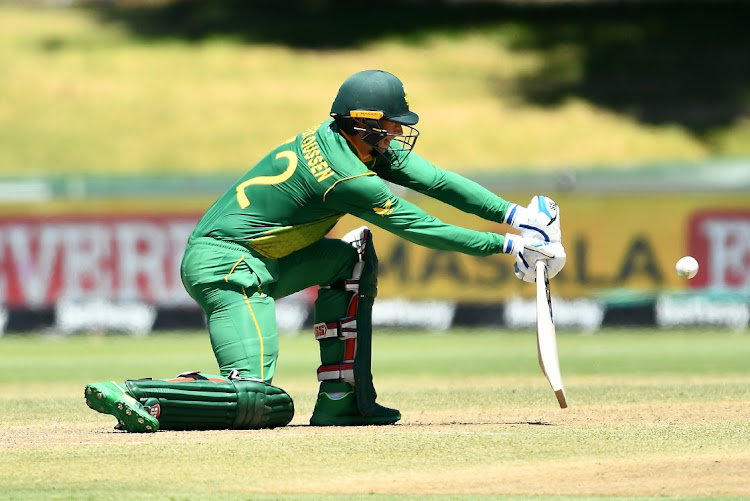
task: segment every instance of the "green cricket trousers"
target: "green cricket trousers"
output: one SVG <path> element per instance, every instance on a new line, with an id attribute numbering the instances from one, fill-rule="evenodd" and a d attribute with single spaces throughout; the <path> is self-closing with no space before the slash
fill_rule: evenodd
<path id="1" fill-rule="evenodd" d="M 354 265 L 358 259 L 356 250 L 349 244 L 337 239 L 324 238 L 279 260 L 266 258 L 238 244 L 205 237 L 191 237 L 186 247 L 181 266 L 181 277 L 187 292 L 202 308 L 206 315 L 211 344 L 222 376 L 227 377 L 231 371 L 237 370 L 242 377 L 257 378 L 271 384 L 275 371 L 279 348 L 275 309 L 275 300 L 316 285 L 320 286 L 315 304 L 315 322 L 332 322 L 345 317 L 352 293 L 336 287 L 326 287 L 351 277 Z M 341 349 L 343 358 L 343 343 L 332 340 L 326 351 Z"/>

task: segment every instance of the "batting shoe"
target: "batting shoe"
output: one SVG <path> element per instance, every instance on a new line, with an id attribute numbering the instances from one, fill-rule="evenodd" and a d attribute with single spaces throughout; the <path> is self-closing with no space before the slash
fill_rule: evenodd
<path id="1" fill-rule="evenodd" d="M 401 419 L 401 414 L 398 410 L 385 407 L 376 403 L 372 414 L 365 416 L 360 413 L 357 405 L 355 392 L 350 384 L 344 383 L 327 382 L 322 384 L 310 422 L 311 426 L 352 426 L 385 425 L 393 424 Z"/>
<path id="2" fill-rule="evenodd" d="M 129 394 L 125 386 L 114 382 L 98 382 L 85 385 L 85 399 L 88 406 L 98 412 L 112 415 L 119 421 L 115 429 L 125 430 L 129 432 L 154 432 L 159 430 L 159 421 L 150 414 L 146 407 L 139 403 L 133 396 Z"/>

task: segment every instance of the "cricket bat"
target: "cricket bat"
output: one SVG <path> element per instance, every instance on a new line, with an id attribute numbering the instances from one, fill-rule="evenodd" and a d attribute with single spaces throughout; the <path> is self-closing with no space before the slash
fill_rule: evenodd
<path id="1" fill-rule="evenodd" d="M 567 408 L 567 400 L 561 376 L 553 315 L 549 281 L 546 262 L 539 259 L 536 263 L 536 293 L 537 335 L 538 358 L 540 366 L 555 394 L 561 408 Z"/>

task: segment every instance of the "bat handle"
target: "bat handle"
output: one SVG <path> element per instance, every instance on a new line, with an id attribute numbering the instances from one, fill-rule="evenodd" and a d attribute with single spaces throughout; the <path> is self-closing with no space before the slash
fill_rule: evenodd
<path id="1" fill-rule="evenodd" d="M 542 279 L 543 279 L 544 274 L 547 270 L 547 264 L 546 260 L 542 259 L 536 260 L 535 269 L 537 277 L 538 280 L 541 275 Z"/>

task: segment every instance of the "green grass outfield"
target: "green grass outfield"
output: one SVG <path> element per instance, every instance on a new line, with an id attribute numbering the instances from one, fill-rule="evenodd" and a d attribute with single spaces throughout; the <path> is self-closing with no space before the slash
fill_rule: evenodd
<path id="1" fill-rule="evenodd" d="M 217 370 L 205 333 L 157 334 L 147 337 L 80 335 L 68 337 L 8 335 L 0 339 L 0 499 L 293 499 L 297 500 L 340 499 L 450 499 L 555 500 L 750 499 L 750 335 L 725 331 L 606 330 L 598 334 L 558 333 L 560 356 L 570 407 L 561 411 L 537 363 L 535 341 L 531 332 L 479 331 L 440 333 L 395 333 L 376 336 L 374 374 L 380 402 L 401 409 L 404 419 L 391 427 L 313 428 L 307 425 L 316 392 L 317 346 L 311 335 L 283 336 L 276 382 L 294 397 L 297 413 L 290 426 L 275 430 L 243 431 L 167 432 L 145 435 L 114 432 L 114 419 L 85 407 L 82 387 L 89 381 L 145 377 L 170 377 L 184 370 Z"/>

